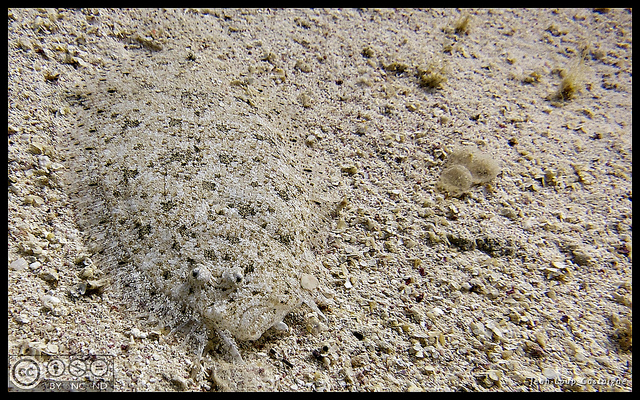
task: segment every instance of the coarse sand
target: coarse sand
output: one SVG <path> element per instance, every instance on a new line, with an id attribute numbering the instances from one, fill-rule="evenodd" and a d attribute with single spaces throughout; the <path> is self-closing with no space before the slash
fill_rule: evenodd
<path id="1" fill-rule="evenodd" d="M 632 391 L 632 9 L 425 9 L 8 9 L 8 323 L 9 391 L 60 380 L 106 385 L 116 391 Z M 288 169 L 324 172 L 317 182 L 336 193 L 309 199 L 332 211 L 312 240 L 318 267 L 301 284 L 316 291 L 317 310 L 303 304 L 293 309 L 276 328 L 268 329 L 258 340 L 237 341 L 243 363 L 229 356 L 229 343 L 203 327 L 198 315 L 145 286 L 126 285 L 114 276 L 121 264 L 103 261 L 104 246 L 115 241 L 116 250 L 126 251 L 115 227 L 99 246 L 79 219 L 82 203 L 68 178 L 74 160 L 91 158 L 91 137 L 70 152 L 69 139 L 81 126 L 97 121 L 77 111 L 93 98 L 109 98 L 109 87 L 98 85 L 105 74 L 124 77 L 118 91 L 125 103 L 142 90 L 155 94 L 133 111 L 181 122 L 209 104 L 228 108 L 217 134 L 250 119 L 267 121 L 279 143 L 276 151 L 289 153 Z M 120 133 L 125 145 L 132 132 L 152 125 L 121 117 L 118 104 L 107 104 L 101 112 L 124 124 Z M 182 104 L 162 103 L 160 93 L 167 88 L 182 94 Z M 144 132 L 162 146 L 172 131 Z M 97 160 L 107 159 L 116 142 L 106 141 Z M 19 372 L 26 365 L 40 372 L 37 381 Z M 260 197 L 260 186 L 232 187 Z M 107 161 L 96 166 L 110 175 L 119 171 Z M 246 219 L 256 210 L 236 207 Z M 145 207 L 137 197 L 121 201 Z M 232 160 L 219 155 L 220 164 L 233 166 Z M 89 369 L 77 374 L 76 361 Z"/>

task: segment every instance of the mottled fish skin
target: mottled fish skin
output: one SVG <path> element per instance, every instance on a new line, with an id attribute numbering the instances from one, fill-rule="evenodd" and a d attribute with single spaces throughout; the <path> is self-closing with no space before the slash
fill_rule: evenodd
<path id="1" fill-rule="evenodd" d="M 214 84 L 216 77 L 204 70 L 194 72 L 164 51 L 162 61 L 143 58 L 137 63 L 154 63 L 155 76 L 140 75 L 140 65 L 113 65 L 68 91 L 68 97 L 78 124 L 67 136 L 70 171 L 67 177 L 77 209 L 79 224 L 86 234 L 88 246 L 112 274 L 142 274 L 157 290 L 200 316 L 201 322 L 212 329 L 240 340 L 256 340 L 274 324 L 280 324 L 284 317 L 304 301 L 319 312 L 308 291 L 300 286 L 302 273 L 316 274 L 318 266 L 311 243 L 322 228 L 324 212 L 314 199 L 328 190 L 321 180 L 296 164 L 293 145 L 250 105 L 237 99 L 224 85 Z"/>

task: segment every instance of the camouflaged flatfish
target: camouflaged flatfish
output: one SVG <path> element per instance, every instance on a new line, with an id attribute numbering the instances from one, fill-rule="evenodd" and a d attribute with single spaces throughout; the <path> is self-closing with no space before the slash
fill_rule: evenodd
<path id="1" fill-rule="evenodd" d="M 257 340 L 272 325 L 283 329 L 283 318 L 303 302 L 322 316 L 312 298 L 313 285 L 301 286 L 301 278 L 312 276 L 319 265 L 311 246 L 321 229 L 322 212 L 317 200 L 329 190 L 310 168 L 302 168 L 295 158 L 295 148 L 272 124 L 267 115 L 260 115 L 251 105 L 239 100 L 209 71 L 194 72 L 183 62 L 174 61 L 168 53 L 163 60 L 143 59 L 129 65 L 111 65 L 68 91 L 68 99 L 78 124 L 67 134 L 69 173 L 67 177 L 81 228 L 85 231 L 89 247 L 113 275 L 140 274 L 171 301 L 178 302 L 198 316 L 201 322 L 227 340 Z"/>

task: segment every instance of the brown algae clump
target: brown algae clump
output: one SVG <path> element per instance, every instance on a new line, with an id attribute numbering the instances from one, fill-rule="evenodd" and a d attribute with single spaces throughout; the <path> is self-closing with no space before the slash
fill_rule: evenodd
<path id="1" fill-rule="evenodd" d="M 444 168 L 441 174 L 439 184 L 445 191 L 447 191 L 456 196 L 460 195 L 469 191 L 472 185 L 472 177 L 470 171 L 462 165 L 454 165 L 449 167 Z"/>
<path id="2" fill-rule="evenodd" d="M 585 46 L 581 50 L 580 56 L 573 64 L 568 71 L 562 70 L 560 72 L 562 79 L 556 92 L 549 96 L 549 100 L 556 102 L 563 101 L 568 101 L 573 99 L 584 89 L 585 71 L 585 60 L 589 51 L 589 46 Z"/>
<path id="3" fill-rule="evenodd" d="M 438 185 L 441 189 L 454 196 L 459 196 L 469 191 L 473 185 L 488 183 L 492 180 L 500 173 L 500 169 L 496 161 L 491 156 L 482 153 L 474 147 L 467 146 L 455 150 L 449 157 L 441 173 Z"/>
<path id="4" fill-rule="evenodd" d="M 444 61 L 440 59 L 435 59 L 429 63 L 426 67 L 419 67 L 417 71 L 420 85 L 427 89 L 438 89 L 442 88 L 442 85 L 447 82 L 446 71 L 446 66 Z"/>

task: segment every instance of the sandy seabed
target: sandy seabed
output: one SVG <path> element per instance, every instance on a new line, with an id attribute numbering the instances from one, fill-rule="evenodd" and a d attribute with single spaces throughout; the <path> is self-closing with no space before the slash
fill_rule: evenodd
<path id="1" fill-rule="evenodd" d="M 8 347 L 10 368 L 28 357 L 44 374 L 55 359 L 68 364 L 68 355 L 108 360 L 106 370 L 116 378 L 96 378 L 96 371 L 69 380 L 109 383 L 117 391 L 179 390 L 368 391 L 632 391 L 632 102 L 632 12 L 626 9 L 450 10 L 227 9 L 217 10 L 8 9 Z M 75 200 L 64 179 L 69 160 L 64 137 L 79 123 L 70 104 L 69 90 L 123 64 L 154 74 L 153 60 L 176 56 L 175 62 L 193 74 L 207 70 L 217 91 L 225 91 L 256 117 L 268 119 L 304 164 L 330 171 L 325 178 L 342 198 L 318 250 L 320 308 L 328 320 L 322 322 L 304 305 L 284 318 L 289 331 L 268 330 L 259 340 L 238 343 L 244 364 L 232 364 L 215 334 L 199 360 L 188 328 L 173 330 L 147 304 L 159 301 L 152 293 L 140 293 L 140 305 L 123 304 L 123 287 L 110 283 L 110 267 L 95 262 L 77 222 Z M 498 165 L 499 175 L 485 183 L 456 177 L 443 187 L 440 178 L 457 149 L 471 146 Z M 12 375 L 10 391 L 26 383 Z"/>

